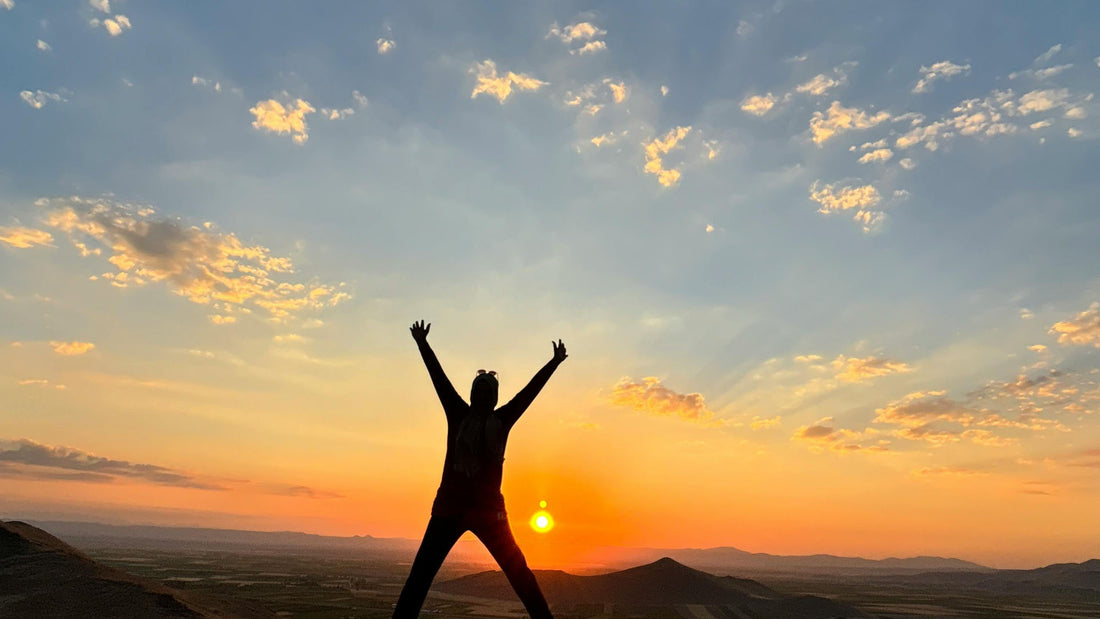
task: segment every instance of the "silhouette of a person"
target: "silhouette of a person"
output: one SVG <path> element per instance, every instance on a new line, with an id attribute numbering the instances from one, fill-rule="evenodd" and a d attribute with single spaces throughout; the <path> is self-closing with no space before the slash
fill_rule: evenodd
<path id="1" fill-rule="evenodd" d="M 501 568 L 532 619 L 552 618 L 549 607 L 510 530 L 502 494 L 500 490 L 505 447 L 509 432 L 568 354 L 561 340 L 552 343 L 553 357 L 511 401 L 497 409 L 498 383 L 495 372 L 479 371 L 473 382 L 469 405 L 465 402 L 451 384 L 427 341 L 430 325 L 418 320 L 410 328 L 446 415 L 448 424 L 447 447 L 441 483 L 432 507 L 430 520 L 393 614 L 394 619 L 418 616 L 431 583 L 448 553 L 465 531 L 472 531 L 487 548 Z"/>

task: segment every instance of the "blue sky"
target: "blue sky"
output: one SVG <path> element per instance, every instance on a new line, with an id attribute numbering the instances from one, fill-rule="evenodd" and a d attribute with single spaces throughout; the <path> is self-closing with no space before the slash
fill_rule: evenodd
<path id="1" fill-rule="evenodd" d="M 312 401 L 325 398 L 366 436 L 381 413 L 352 422 L 355 399 L 421 385 L 404 328 L 425 316 L 459 367 L 499 364 L 505 382 L 537 366 L 546 338 L 561 337 L 570 345 L 572 368 L 560 401 L 582 427 L 607 431 L 635 415 L 720 421 L 707 439 L 717 452 L 735 446 L 840 459 L 841 446 L 901 453 L 886 468 L 897 471 L 997 470 L 1021 483 L 1042 479 L 1066 498 L 1100 500 L 1100 487 L 1072 480 L 1079 469 L 1033 472 L 1023 462 L 1095 457 L 1100 298 L 1096 83 L 1100 77 L 1099 10 L 1093 3 L 687 3 L 246 3 L 28 2 L 0 3 L 0 115 L 0 226 L 9 240 L 0 245 L 3 321 L 5 392 L 20 412 L 0 413 L 0 435 L 146 462 L 175 451 L 174 467 L 197 467 L 151 421 L 127 441 L 92 431 L 124 420 L 108 411 L 116 392 L 81 393 L 80 376 L 181 379 L 241 392 L 272 389 L 273 377 L 309 375 Z M 264 269 L 276 281 L 323 293 L 282 316 L 254 303 L 200 299 L 178 273 L 211 266 L 175 245 L 93 231 L 95 205 L 122 227 L 160 222 L 202 246 L 232 238 L 293 262 L 293 272 Z M 1051 371 L 1066 394 L 1055 403 L 990 404 L 976 394 L 991 384 L 1046 380 Z M 280 132 L 256 114 L 272 103 L 293 111 L 301 100 L 309 109 L 301 129 Z M 88 354 L 27 357 L 38 342 L 94 342 Z M 135 257 L 147 281 L 123 286 L 110 255 Z M 230 442 L 216 414 L 185 431 Z M 979 435 L 965 416 L 997 414 L 1022 426 L 987 424 Z M 911 402 L 923 406 L 907 421 L 889 421 L 883 413 Z M 77 399 L 99 412 L 75 421 L 61 397 Z M 30 393 L 28 379 L 66 385 L 63 395 Z M 402 367 L 392 380 L 363 370 L 374 362 Z M 629 388 L 648 375 L 660 379 L 634 403 Z M 18 245 L 37 230 L 50 240 Z M 267 432 L 238 418 L 234 427 Z"/>

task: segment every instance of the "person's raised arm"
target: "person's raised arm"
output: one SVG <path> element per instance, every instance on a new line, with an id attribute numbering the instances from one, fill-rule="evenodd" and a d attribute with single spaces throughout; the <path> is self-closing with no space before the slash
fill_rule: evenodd
<path id="1" fill-rule="evenodd" d="M 463 401 L 447 377 L 436 356 L 427 341 L 427 336 L 431 327 L 422 320 L 414 323 L 410 329 L 413 338 L 416 342 L 434 387 L 448 417 L 462 405 Z"/>
<path id="2" fill-rule="evenodd" d="M 565 345 L 559 339 L 556 343 L 552 341 L 553 351 L 553 358 L 543 366 L 523 389 L 519 392 L 505 405 L 499 411 L 502 420 L 509 426 L 515 423 L 531 404 L 535 398 L 548 381 L 552 374 L 567 356 Z"/>

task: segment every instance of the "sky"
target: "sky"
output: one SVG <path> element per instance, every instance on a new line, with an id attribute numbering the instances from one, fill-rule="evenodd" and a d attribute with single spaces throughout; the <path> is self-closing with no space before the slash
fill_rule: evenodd
<path id="1" fill-rule="evenodd" d="M 0 313 L 0 516 L 419 538 L 427 521 L 444 454 L 446 423 L 407 327 L 416 319 L 431 322 L 430 342 L 461 393 L 479 368 L 498 371 L 505 402 L 552 356 L 551 339 L 562 338 L 570 355 L 511 434 L 503 488 L 517 538 L 536 567 L 585 561 L 607 547 L 732 547 L 768 553 L 959 557 L 998 567 L 1028 567 L 1100 557 L 1100 272 L 1099 149 L 1100 6 L 1089 4 L 797 2 L 600 3 L 242 2 L 229 4 L 0 0 Z M 538 534 L 524 524 L 543 499 L 557 526 Z"/>

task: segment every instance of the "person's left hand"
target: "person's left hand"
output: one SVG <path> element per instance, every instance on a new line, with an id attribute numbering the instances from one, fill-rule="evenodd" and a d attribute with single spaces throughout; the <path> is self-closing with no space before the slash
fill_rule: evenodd
<path id="1" fill-rule="evenodd" d="M 564 361 L 567 357 L 566 348 L 560 338 L 556 343 L 552 341 L 553 351 L 553 360 L 559 362 Z"/>

